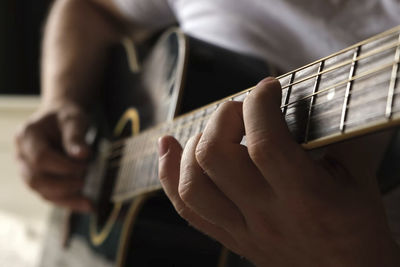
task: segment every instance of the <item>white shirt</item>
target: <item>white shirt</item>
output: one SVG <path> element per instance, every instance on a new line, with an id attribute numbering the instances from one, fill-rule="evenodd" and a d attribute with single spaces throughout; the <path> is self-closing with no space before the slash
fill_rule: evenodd
<path id="1" fill-rule="evenodd" d="M 274 0 L 113 0 L 127 18 L 139 24 L 156 29 L 160 29 L 174 23 L 178 23 L 184 32 L 200 39 L 235 51 L 253 55 L 263 58 L 286 72 L 328 55 L 378 33 L 400 24 L 400 0 L 282 0 L 278 1 Z"/>

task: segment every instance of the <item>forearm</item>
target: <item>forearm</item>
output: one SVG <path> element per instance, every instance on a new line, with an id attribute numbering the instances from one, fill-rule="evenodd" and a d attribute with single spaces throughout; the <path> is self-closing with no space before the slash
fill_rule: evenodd
<path id="1" fill-rule="evenodd" d="M 107 54 L 108 47 L 113 44 L 119 41 L 124 32 L 122 20 L 118 20 L 116 14 L 111 11 L 107 7 L 93 1 L 85 0 L 59 0 L 54 5 L 49 16 L 45 31 L 42 50 L 41 80 L 42 82 L 42 107 L 45 108 L 61 106 L 67 103 L 72 103 L 77 104 L 86 109 L 91 103 L 98 93 L 96 89 L 99 74 L 101 74 Z"/>

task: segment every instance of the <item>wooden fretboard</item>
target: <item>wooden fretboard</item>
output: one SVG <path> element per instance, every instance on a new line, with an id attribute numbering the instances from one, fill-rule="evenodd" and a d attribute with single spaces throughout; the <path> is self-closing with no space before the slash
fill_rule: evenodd
<path id="1" fill-rule="evenodd" d="M 367 133 L 395 126 L 400 124 L 399 72 L 400 52 L 400 26 L 395 28 L 296 70 L 288 73 L 277 78 L 282 86 L 282 110 L 289 128 L 295 139 L 307 149 L 315 148 Z M 112 202 L 118 202 L 125 201 L 142 193 L 161 188 L 157 173 L 158 166 L 157 139 L 164 135 L 172 135 L 184 146 L 190 137 L 203 131 L 211 114 L 223 103 L 229 101 L 243 101 L 252 88 L 244 91 L 179 117 L 171 121 L 145 131 L 134 137 L 119 141 L 111 145 L 109 153 L 109 167 L 119 168 L 116 184 L 112 196 Z"/>

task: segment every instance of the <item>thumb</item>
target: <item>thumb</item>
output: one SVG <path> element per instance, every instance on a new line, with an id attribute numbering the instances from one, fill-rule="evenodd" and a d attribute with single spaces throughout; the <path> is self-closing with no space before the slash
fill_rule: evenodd
<path id="1" fill-rule="evenodd" d="M 65 151 L 69 156 L 74 158 L 83 160 L 88 158 L 90 153 L 90 149 L 85 139 L 86 134 L 89 126 L 87 115 L 83 112 L 77 109 L 68 109 L 60 113 L 59 118 L 59 125 L 61 132 L 62 141 L 63 147 Z"/>

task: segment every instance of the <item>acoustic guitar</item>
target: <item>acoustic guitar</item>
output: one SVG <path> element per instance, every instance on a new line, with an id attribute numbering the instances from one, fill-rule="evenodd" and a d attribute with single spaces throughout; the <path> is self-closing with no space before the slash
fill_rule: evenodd
<path id="1" fill-rule="evenodd" d="M 117 93 L 118 84 L 114 84 L 104 95 L 105 101 L 115 103 L 105 113 L 108 121 L 116 121 L 112 139 L 101 138 L 97 140 L 97 157 L 93 160 L 87 179 L 85 193 L 97 204 L 97 212 L 93 215 L 73 215 L 71 222 L 72 237 L 79 234 L 87 239 L 92 249 L 115 262 L 115 266 L 224 266 L 231 261 L 227 251 L 216 242 L 200 234 L 177 216 L 161 191 L 161 186 L 157 176 L 157 139 L 164 135 L 172 135 L 184 146 L 190 137 L 203 131 L 208 119 L 221 104 L 228 101 L 243 101 L 252 90 L 251 85 L 271 73 L 267 65 L 251 56 L 242 56 L 220 48 L 213 47 L 183 34 L 179 29 L 172 29 L 162 35 L 144 60 L 139 74 L 134 74 L 134 89 Z M 399 78 L 400 50 L 400 26 L 392 29 L 324 58 L 278 77 L 282 87 L 282 112 L 295 139 L 306 149 L 314 149 L 341 141 L 394 127 L 400 124 L 400 82 Z M 130 60 L 131 69 L 136 73 L 137 65 L 133 50 L 129 42 L 125 42 Z M 117 121 L 119 111 L 131 105 L 132 100 L 136 101 L 134 108 L 128 108 Z M 116 95 L 123 95 L 122 100 L 125 104 L 116 106 Z M 221 94 L 231 95 L 220 100 L 211 99 L 210 96 L 222 98 Z M 240 88 L 250 88 L 239 92 Z"/>

